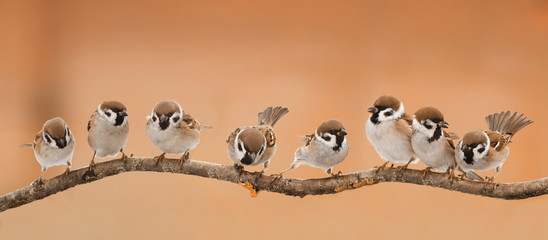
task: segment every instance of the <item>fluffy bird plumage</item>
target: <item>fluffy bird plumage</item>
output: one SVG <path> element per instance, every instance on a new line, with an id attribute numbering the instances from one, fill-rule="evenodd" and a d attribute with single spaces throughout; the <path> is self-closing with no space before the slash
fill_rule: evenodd
<path id="1" fill-rule="evenodd" d="M 278 121 L 282 117 L 290 111 L 286 108 L 278 106 L 276 107 L 269 107 L 263 111 L 258 113 L 258 126 L 245 126 L 236 129 L 229 134 L 226 141 L 228 146 L 227 152 L 230 159 L 238 166 L 255 166 L 261 164 L 264 166 L 262 173 L 267 169 L 271 159 L 274 155 L 277 149 L 276 138 L 273 127 Z"/>
<path id="2" fill-rule="evenodd" d="M 405 113 L 404 106 L 402 102 L 394 96 L 385 95 L 378 98 L 368 110 L 371 114 L 366 123 L 366 134 L 369 141 L 374 147 L 376 151 L 383 160 L 387 161 L 383 166 L 388 162 L 401 163 L 416 163 L 418 160 L 412 148 L 411 143 L 412 130 L 411 125 L 412 121 Z"/>
<path id="3" fill-rule="evenodd" d="M 495 175 L 487 180 L 493 181 L 500 171 L 502 166 L 510 154 L 508 145 L 515 134 L 526 126 L 534 122 L 529 120 L 521 114 L 513 113 L 507 111 L 505 112 L 495 113 L 487 116 L 486 121 L 488 126 L 488 130 L 474 130 L 466 133 L 458 144 L 455 152 L 455 156 L 458 167 L 465 172 L 469 172 L 475 170 L 483 171 L 492 169 L 496 169 Z"/>
<path id="4" fill-rule="evenodd" d="M 87 126 L 88 134 L 88 143 L 90 147 L 94 152 L 94 156 L 90 165 L 94 164 L 93 159 L 96 157 L 101 158 L 110 157 L 114 157 L 123 150 L 127 142 L 129 134 L 129 127 L 127 109 L 121 102 L 115 101 L 105 101 L 98 106 L 96 111 L 91 116 Z"/>
<path id="5" fill-rule="evenodd" d="M 22 146 L 33 148 L 35 157 L 41 166 L 42 171 L 40 177 L 35 182 L 42 183 L 42 178 L 45 171 L 50 167 L 62 165 L 67 165 L 67 169 L 66 173 L 70 172 L 70 168 L 74 150 L 75 142 L 74 138 L 66 123 L 62 118 L 56 117 L 45 122 L 42 128 L 42 130 L 37 133 L 32 144 L 23 144 Z"/>
<path id="6" fill-rule="evenodd" d="M 328 174 L 332 174 L 332 168 L 343 161 L 348 154 L 349 148 L 346 137 L 347 133 L 342 123 L 337 120 L 329 120 L 324 122 L 318 127 L 314 133 L 301 137 L 305 145 L 297 149 L 295 153 L 295 157 L 293 162 L 289 168 L 279 173 L 282 174 L 287 171 L 296 168 L 302 164 L 306 164 L 314 167 L 323 169 Z"/>

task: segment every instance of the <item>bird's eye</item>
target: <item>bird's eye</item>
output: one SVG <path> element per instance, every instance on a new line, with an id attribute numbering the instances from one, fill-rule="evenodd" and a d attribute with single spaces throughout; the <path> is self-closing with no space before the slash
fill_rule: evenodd
<path id="1" fill-rule="evenodd" d="M 427 123 L 424 124 L 425 128 L 430 129 L 433 127 L 429 124 Z"/>
<path id="2" fill-rule="evenodd" d="M 259 152 L 258 153 L 259 155 L 262 154 L 262 153 L 264 149 L 265 148 L 261 148 Z"/>
<path id="3" fill-rule="evenodd" d="M 329 142 L 331 139 L 331 137 L 329 135 L 325 134 L 321 137 L 324 139 L 324 140 Z"/>
<path id="4" fill-rule="evenodd" d="M 157 121 L 157 117 L 155 116 L 153 116 L 152 119 L 154 122 Z"/>
<path id="5" fill-rule="evenodd" d="M 239 151 L 243 151 L 243 146 L 241 145 L 244 145 L 240 142 L 238 145 L 238 149 Z"/>
<path id="6" fill-rule="evenodd" d="M 173 122 L 178 122 L 180 118 L 178 117 L 174 117 L 173 120 Z"/>
<path id="7" fill-rule="evenodd" d="M 111 113 L 107 111 L 103 112 L 106 113 L 104 114 L 108 116 L 106 117 L 110 117 L 111 115 Z"/>
<path id="8" fill-rule="evenodd" d="M 393 115 L 393 111 L 388 111 L 383 114 L 387 117 L 391 117 L 389 116 Z"/>
<path id="9" fill-rule="evenodd" d="M 483 153 L 485 150 L 485 148 L 483 147 L 479 149 L 478 150 L 479 153 Z"/>

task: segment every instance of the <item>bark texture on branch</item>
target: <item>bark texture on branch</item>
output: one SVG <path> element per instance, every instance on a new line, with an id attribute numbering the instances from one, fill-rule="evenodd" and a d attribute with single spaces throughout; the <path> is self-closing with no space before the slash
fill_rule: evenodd
<path id="1" fill-rule="evenodd" d="M 397 182 L 423 185 L 483 196 L 506 199 L 522 199 L 548 194 L 548 178 L 526 182 L 514 183 L 492 183 L 461 180 L 448 181 L 448 174 L 432 172 L 423 177 L 423 171 L 419 170 L 408 169 L 401 171 L 395 168 L 385 168 L 378 171 L 373 169 L 326 178 L 314 179 L 298 179 L 272 176 L 238 170 L 232 166 L 193 160 L 187 160 L 182 166 L 179 159 L 164 158 L 157 166 L 153 158 L 129 158 L 125 160 L 118 159 L 97 163 L 92 172 L 86 167 L 71 171 L 67 176 L 63 174 L 47 180 L 43 184 L 25 187 L 4 195 L 0 197 L 0 212 L 38 200 L 81 184 L 89 183 L 103 178 L 125 172 L 140 171 L 165 172 L 201 176 L 240 184 L 251 191 L 251 195 L 255 196 L 258 191 L 266 191 L 279 193 L 287 195 L 303 197 L 309 195 L 333 194 L 347 190 L 384 182 Z"/>

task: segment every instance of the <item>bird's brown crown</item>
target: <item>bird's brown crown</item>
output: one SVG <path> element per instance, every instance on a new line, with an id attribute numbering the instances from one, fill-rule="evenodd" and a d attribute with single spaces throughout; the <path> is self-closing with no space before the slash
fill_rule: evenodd
<path id="1" fill-rule="evenodd" d="M 336 131 L 340 130 L 344 128 L 343 124 L 340 121 L 336 120 L 329 120 L 324 122 L 318 127 L 317 131 L 320 136 L 324 133 L 327 132 L 335 130 Z"/>
<path id="2" fill-rule="evenodd" d="M 160 115 L 165 115 L 169 113 L 179 112 L 180 114 L 180 107 L 178 103 L 174 101 L 170 100 L 165 100 L 156 104 L 154 111 L 155 112 Z"/>
<path id="3" fill-rule="evenodd" d="M 251 152 L 255 152 L 255 153 L 259 152 L 261 148 L 265 143 L 265 137 L 259 130 L 252 128 L 244 130 L 240 133 L 238 138 L 242 141 L 245 147 Z"/>
<path id="4" fill-rule="evenodd" d="M 418 122 L 421 122 L 427 119 L 428 119 L 432 120 L 436 122 L 443 121 L 444 119 L 444 117 L 442 113 L 437 109 L 433 107 L 424 107 L 420 109 L 415 113 L 415 116 Z"/>
<path id="5" fill-rule="evenodd" d="M 380 97 L 374 102 L 374 106 L 378 108 L 382 107 L 391 108 L 395 111 L 398 111 L 400 107 L 401 103 L 396 97 L 388 95 L 385 95 Z"/>
<path id="6" fill-rule="evenodd" d="M 465 134 L 462 141 L 463 145 L 469 145 L 483 143 L 487 144 L 487 138 L 483 131 L 481 130 L 473 130 L 475 131 L 471 131 Z"/>
<path id="7" fill-rule="evenodd" d="M 44 123 L 43 130 L 47 133 L 52 137 L 56 139 L 60 139 L 64 137 L 65 135 L 65 124 L 64 120 L 58 117 L 49 120 Z"/>
<path id="8" fill-rule="evenodd" d="M 101 110 L 104 111 L 107 109 L 116 109 L 120 111 L 125 110 L 127 110 L 125 106 L 121 102 L 115 101 L 104 101 L 101 105 Z"/>

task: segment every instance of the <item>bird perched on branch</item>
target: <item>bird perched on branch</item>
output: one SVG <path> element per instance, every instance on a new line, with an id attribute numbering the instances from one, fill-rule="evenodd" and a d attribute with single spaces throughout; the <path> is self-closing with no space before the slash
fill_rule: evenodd
<path id="1" fill-rule="evenodd" d="M 40 177 L 33 182 L 34 185 L 36 183 L 41 184 L 43 181 L 43 175 L 49 167 L 63 165 L 67 164 L 67 168 L 65 174 L 69 173 L 74 150 L 75 142 L 74 138 L 69 129 L 68 126 L 62 118 L 56 117 L 45 122 L 41 131 L 37 133 L 32 144 L 29 143 L 21 145 L 25 147 L 32 147 L 34 150 L 34 154 L 36 159 L 42 167 L 42 171 Z"/>
<path id="2" fill-rule="evenodd" d="M 149 138 L 163 153 L 156 157 L 156 165 L 164 158 L 166 153 L 178 154 L 182 154 L 180 160 L 182 164 L 189 159 L 189 151 L 197 147 L 200 141 L 200 130 L 206 128 L 212 128 L 209 126 L 201 126 L 198 121 L 183 110 L 177 102 L 170 100 L 165 100 L 156 104 L 152 111 L 151 115 L 147 117 L 148 121 L 146 125 L 146 131 Z"/>
<path id="3" fill-rule="evenodd" d="M 454 151 L 455 147 L 453 140 L 459 138 L 454 134 L 445 132 L 442 128 L 448 128 L 449 123 L 444 118 L 443 114 L 437 109 L 433 107 L 424 107 L 415 112 L 412 125 L 413 131 L 411 142 L 414 152 L 427 167 L 425 170 L 425 174 L 431 169 L 451 173 L 451 180 L 454 176 L 452 171 L 456 166 L 455 155 Z"/>
<path id="4" fill-rule="evenodd" d="M 486 121 L 488 125 L 488 130 L 484 131 L 480 130 L 474 130 L 465 134 L 463 138 L 459 141 L 458 146 L 455 152 L 456 161 L 460 169 L 468 175 L 468 172 L 475 170 L 483 171 L 492 169 L 496 169 L 496 173 L 491 177 L 485 177 L 491 183 L 500 171 L 502 166 L 509 155 L 509 149 L 508 145 L 511 141 L 512 137 L 520 130 L 533 122 L 517 112 L 511 114 L 510 110 L 505 112 L 495 113 L 487 116 Z"/>
<path id="5" fill-rule="evenodd" d="M 236 129 L 229 134 L 226 141 L 228 145 L 228 156 L 234 163 L 236 167 L 251 166 L 255 166 L 260 164 L 264 164 L 264 169 L 260 172 L 262 173 L 267 169 L 271 159 L 274 155 L 277 149 L 275 133 L 273 127 L 279 119 L 290 111 L 286 108 L 278 106 L 276 107 L 269 107 L 258 114 L 258 126 L 245 126 Z"/>
<path id="6" fill-rule="evenodd" d="M 127 158 L 123 151 L 128 139 L 129 129 L 128 116 L 126 107 L 121 103 L 117 101 L 104 101 L 98 106 L 96 111 L 92 115 L 87 125 L 88 137 L 88 144 L 94 152 L 93 158 L 90 163 L 91 168 L 94 164 L 95 157 L 101 158 L 110 157 L 115 157 L 118 153 L 122 152 L 122 158 Z"/>
<path id="7" fill-rule="evenodd" d="M 313 167 L 322 168 L 328 174 L 333 175 L 332 168 L 344 160 L 348 153 L 349 149 L 348 143 L 346 137 L 347 133 L 342 123 L 337 120 L 329 120 L 324 122 L 317 128 L 315 132 L 309 135 L 303 136 L 301 138 L 306 144 L 295 151 L 295 157 L 294 161 L 289 168 L 279 173 L 280 175 L 287 171 L 298 167 L 303 164 L 307 164 Z"/>
<path id="8" fill-rule="evenodd" d="M 373 106 L 368 109 L 371 115 L 366 124 L 366 134 L 368 139 L 382 159 L 386 161 L 383 165 L 376 169 L 384 168 L 388 162 L 405 163 L 402 169 L 404 169 L 411 163 L 416 163 L 418 160 L 412 148 L 411 143 L 412 130 L 411 126 L 412 120 L 405 113 L 404 106 L 402 102 L 394 96 L 385 95 L 380 97 L 374 102 Z"/>

